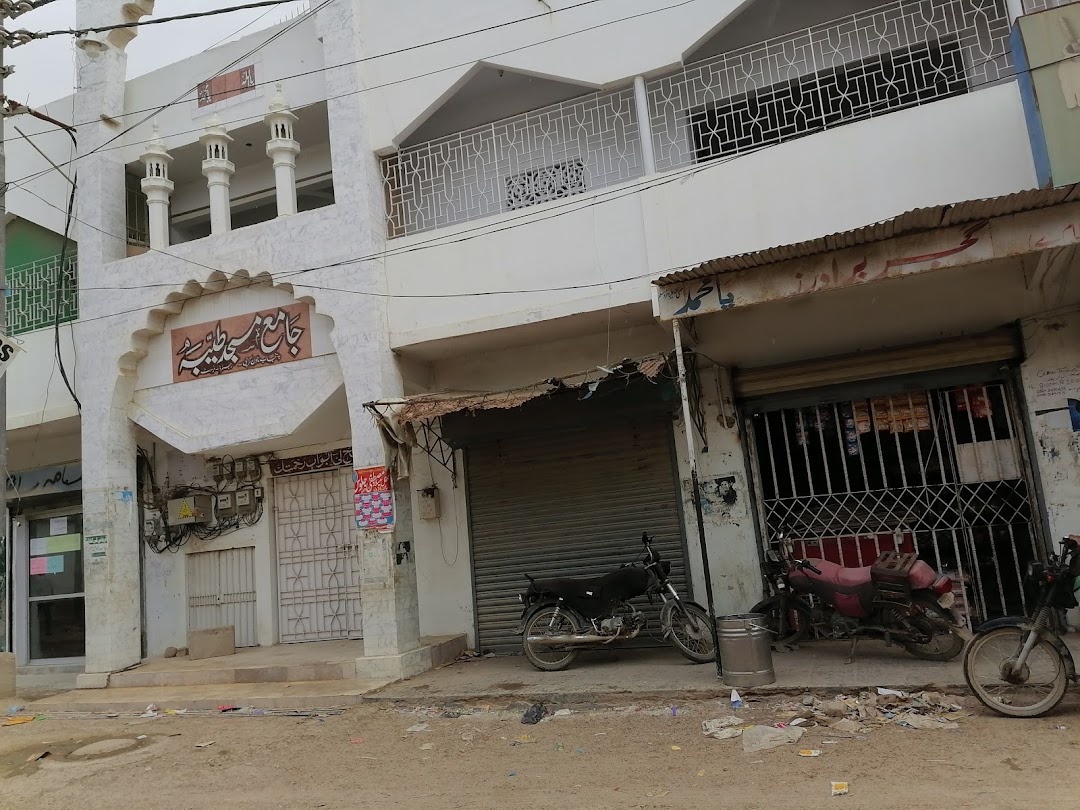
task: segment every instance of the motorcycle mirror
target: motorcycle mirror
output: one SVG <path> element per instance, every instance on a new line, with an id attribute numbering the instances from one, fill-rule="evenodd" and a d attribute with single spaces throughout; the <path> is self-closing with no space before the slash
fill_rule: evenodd
<path id="1" fill-rule="evenodd" d="M 648 535 L 647 532 L 643 532 L 642 541 L 643 545 L 647 546 L 651 544 L 651 540 Z"/>

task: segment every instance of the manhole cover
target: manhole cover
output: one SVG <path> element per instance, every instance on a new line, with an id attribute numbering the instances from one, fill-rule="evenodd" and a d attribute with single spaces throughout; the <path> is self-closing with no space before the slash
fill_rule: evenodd
<path id="1" fill-rule="evenodd" d="M 138 745 L 138 740 L 127 738 L 125 739 L 108 739 L 99 741 L 82 747 L 72 752 L 69 756 L 77 758 L 106 755 L 120 752 L 134 747 Z"/>

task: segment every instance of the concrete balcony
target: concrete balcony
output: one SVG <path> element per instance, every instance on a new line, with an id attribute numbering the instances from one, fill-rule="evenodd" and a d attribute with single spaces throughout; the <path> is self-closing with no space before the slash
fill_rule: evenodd
<path id="1" fill-rule="evenodd" d="M 590 94 L 406 147 L 382 159 L 388 237 L 395 239 L 574 197 L 629 183 L 655 171 L 685 170 L 713 160 L 727 159 L 840 126 L 968 93 L 1010 78 L 1013 72 L 1008 40 L 1010 27 L 1004 0 L 896 0 L 821 23 L 716 54 L 649 80 L 641 110 L 630 86 Z M 641 131 L 650 133 L 652 150 L 643 150 Z"/>

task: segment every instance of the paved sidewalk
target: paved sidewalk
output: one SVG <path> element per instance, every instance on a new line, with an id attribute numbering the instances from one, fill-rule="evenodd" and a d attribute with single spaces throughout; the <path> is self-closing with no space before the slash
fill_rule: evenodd
<path id="1" fill-rule="evenodd" d="M 567 670 L 549 673 L 536 670 L 521 656 L 482 659 L 456 664 L 366 694 L 365 700 L 384 700 L 420 703 L 427 701 L 518 700 L 572 703 L 619 699 L 675 698 L 706 699 L 730 694 L 730 689 L 719 680 L 713 664 L 694 665 L 669 648 L 585 653 Z M 929 686 L 938 691 L 967 691 L 962 669 L 962 656 L 946 663 L 920 661 L 897 647 L 887 648 L 882 641 L 866 640 L 858 643 L 853 663 L 847 664 L 850 643 L 828 641 L 805 644 L 794 652 L 773 654 L 776 683 L 762 688 L 739 690 L 747 694 L 814 691 L 853 692 L 879 686 L 915 691 Z M 1075 653 L 1080 647 L 1075 636 L 1069 639 Z"/>

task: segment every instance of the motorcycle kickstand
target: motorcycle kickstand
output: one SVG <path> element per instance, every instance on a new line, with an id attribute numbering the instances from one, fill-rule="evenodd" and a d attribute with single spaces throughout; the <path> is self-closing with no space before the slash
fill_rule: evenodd
<path id="1" fill-rule="evenodd" d="M 856 635 L 852 637 L 852 639 L 848 659 L 845 663 L 849 665 L 854 663 L 854 658 L 855 648 L 859 637 Z"/>

